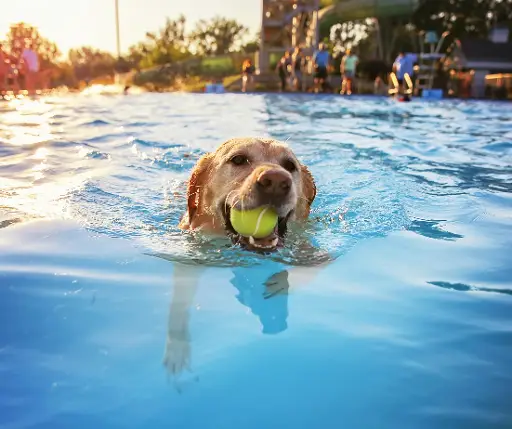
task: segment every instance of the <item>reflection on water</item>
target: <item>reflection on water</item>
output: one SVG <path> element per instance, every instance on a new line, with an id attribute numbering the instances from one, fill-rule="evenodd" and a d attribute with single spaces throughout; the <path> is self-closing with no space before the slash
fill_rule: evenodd
<path id="1" fill-rule="evenodd" d="M 231 269 L 232 277 L 229 281 L 236 289 L 235 299 L 246 308 L 250 313 L 257 317 L 261 327 L 261 332 L 266 335 L 275 335 L 287 330 L 288 308 L 289 274 L 287 270 L 274 272 L 271 264 L 257 268 L 253 268 L 248 270 L 241 267 Z M 178 264 L 174 265 L 173 284 L 173 292 L 170 304 L 164 364 L 172 375 L 179 375 L 186 369 L 191 370 L 192 350 L 192 340 L 190 332 L 190 319 L 193 305 L 201 277 L 207 273 L 203 267 Z M 299 286 L 298 282 L 295 287 Z"/>
<path id="2" fill-rule="evenodd" d="M 392 427 L 397 421 L 414 428 L 509 427 L 510 370 L 510 304 L 512 200 L 512 117 L 501 103 L 457 101 L 396 103 L 389 99 L 295 95 L 118 94 L 100 88 L 81 94 L 0 103 L 0 326 L 0 427 L 249 427 L 330 427 L 342 414 L 347 427 Z M 175 227 L 185 208 L 185 185 L 196 159 L 230 137 L 269 136 L 287 141 L 314 175 L 319 192 L 306 230 L 291 230 L 284 250 L 269 257 L 234 249 L 229 240 L 182 233 Z M 192 370 L 191 385 L 179 395 L 162 382 L 167 374 L 184 377 Z"/>

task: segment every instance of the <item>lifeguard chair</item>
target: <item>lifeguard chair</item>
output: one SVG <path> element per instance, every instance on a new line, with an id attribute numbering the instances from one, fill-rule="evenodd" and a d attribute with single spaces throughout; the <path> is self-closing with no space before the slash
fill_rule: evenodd
<path id="1" fill-rule="evenodd" d="M 434 80 L 441 61 L 445 58 L 445 54 L 440 52 L 444 41 L 449 32 L 444 32 L 440 39 L 435 31 L 429 31 L 420 33 L 420 47 L 421 51 L 418 57 L 419 63 L 414 91 L 417 95 L 421 93 L 423 97 L 434 98 L 443 98 L 442 90 L 434 88 Z"/>

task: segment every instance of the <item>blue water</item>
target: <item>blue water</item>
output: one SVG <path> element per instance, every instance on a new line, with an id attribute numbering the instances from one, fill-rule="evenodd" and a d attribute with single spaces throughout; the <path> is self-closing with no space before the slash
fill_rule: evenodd
<path id="1" fill-rule="evenodd" d="M 75 95 L 9 102 L 0 106 L 0 428 L 237 428 L 370 428 L 512 428 L 512 111 L 507 103 L 455 101 L 396 103 L 387 99 L 327 96 L 142 94 L 125 96 Z M 307 232 L 317 248 L 328 251 L 333 261 L 315 268 L 300 265 L 310 256 L 297 254 L 292 235 L 282 253 L 265 258 L 232 248 L 228 240 L 195 241 L 175 228 L 185 206 L 184 185 L 198 156 L 234 136 L 269 136 L 286 141 L 314 175 L 319 190 Z"/>

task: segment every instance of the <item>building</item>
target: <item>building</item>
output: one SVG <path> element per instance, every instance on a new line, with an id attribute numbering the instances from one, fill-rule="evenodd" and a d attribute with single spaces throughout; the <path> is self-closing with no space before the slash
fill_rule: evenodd
<path id="1" fill-rule="evenodd" d="M 447 59 L 446 65 L 448 68 L 465 71 L 473 75 L 472 79 L 471 96 L 477 98 L 484 98 L 486 91 L 486 76 L 494 74 L 512 73 L 512 44 L 509 40 L 509 30 L 505 27 L 498 27 L 492 30 L 489 39 L 463 38 L 456 40 Z"/>

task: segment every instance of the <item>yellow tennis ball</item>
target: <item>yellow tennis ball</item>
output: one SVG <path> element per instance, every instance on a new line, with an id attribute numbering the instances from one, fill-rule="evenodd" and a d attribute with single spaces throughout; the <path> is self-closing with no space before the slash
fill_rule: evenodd
<path id="1" fill-rule="evenodd" d="M 252 210 L 241 211 L 231 208 L 230 215 L 231 224 L 236 232 L 245 237 L 263 238 L 269 236 L 273 231 L 278 221 L 278 216 L 274 209 L 267 206 L 263 206 Z"/>

